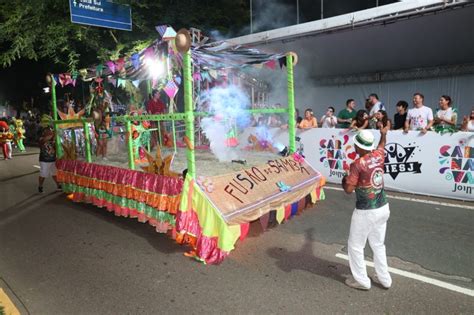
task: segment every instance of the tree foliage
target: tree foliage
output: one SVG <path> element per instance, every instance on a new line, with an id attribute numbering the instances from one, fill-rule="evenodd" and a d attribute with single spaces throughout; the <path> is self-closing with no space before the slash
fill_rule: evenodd
<path id="1" fill-rule="evenodd" d="M 224 34 L 238 34 L 248 21 L 248 12 L 247 1 L 241 0 L 133 0 L 115 1 L 131 5 L 133 26 L 133 32 L 112 30 L 70 23 L 69 0 L 10 0 L 0 2 L 0 67 L 9 67 L 18 60 L 25 59 L 45 61 L 54 65 L 60 70 L 72 70 L 112 58 L 117 58 L 121 55 L 142 48 L 157 37 L 155 25 L 166 24 L 172 25 L 176 29 L 183 27 L 196 27 L 208 32 L 212 30 L 216 30 Z"/>

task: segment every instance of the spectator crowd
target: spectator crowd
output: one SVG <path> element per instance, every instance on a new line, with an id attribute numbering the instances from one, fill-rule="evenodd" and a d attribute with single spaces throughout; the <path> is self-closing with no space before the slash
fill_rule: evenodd
<path id="1" fill-rule="evenodd" d="M 435 131 L 440 133 L 462 131 L 467 131 L 474 132 L 474 107 L 471 111 L 469 116 L 464 116 L 461 123 L 458 126 L 458 112 L 453 106 L 451 97 L 447 95 L 442 95 L 439 100 L 439 106 L 435 112 L 429 107 L 424 104 L 424 95 L 416 92 L 413 96 L 413 107 L 409 108 L 408 102 L 401 100 L 396 103 L 396 112 L 392 121 L 388 116 L 385 106 L 380 100 L 377 94 L 373 93 L 366 100 L 365 105 L 365 109 L 356 110 L 356 103 L 354 99 L 347 99 L 345 108 L 339 111 L 337 115 L 333 106 L 328 107 L 325 113 L 319 121 L 314 115 L 312 110 L 308 108 L 304 113 L 304 117 L 300 117 L 298 111 L 296 117 L 296 125 L 298 129 L 323 128 L 344 128 L 356 130 L 371 129 L 378 129 L 382 126 L 392 130 L 402 130 L 406 133 L 409 131 L 419 131 L 424 134 L 428 131 Z M 287 124 L 281 126 L 286 129 Z"/>

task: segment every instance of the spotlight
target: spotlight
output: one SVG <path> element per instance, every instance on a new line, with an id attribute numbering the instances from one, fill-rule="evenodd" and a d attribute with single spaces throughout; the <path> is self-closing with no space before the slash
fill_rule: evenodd
<path id="1" fill-rule="evenodd" d="M 44 93 L 46 94 L 50 93 L 50 88 L 48 87 L 44 87 L 43 90 Z"/>
<path id="2" fill-rule="evenodd" d="M 155 79 L 163 75 L 165 70 L 164 65 L 163 63 L 156 59 L 146 59 L 146 61 L 145 61 L 150 78 L 151 77 Z"/>

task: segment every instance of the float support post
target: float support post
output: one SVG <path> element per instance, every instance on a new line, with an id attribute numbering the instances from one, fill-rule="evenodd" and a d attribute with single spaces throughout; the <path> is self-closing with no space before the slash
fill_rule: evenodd
<path id="1" fill-rule="evenodd" d="M 56 97 L 56 82 L 53 76 L 54 75 L 50 75 L 51 83 L 51 90 L 52 104 L 52 108 L 53 120 L 56 121 L 58 120 L 57 102 Z M 57 158 L 61 158 L 63 154 L 62 150 L 61 141 L 58 131 L 60 127 L 56 124 L 54 124 L 55 139 L 55 143 L 56 153 Z"/>
<path id="2" fill-rule="evenodd" d="M 133 149 L 133 139 L 131 122 L 128 119 L 126 122 L 127 139 L 128 159 L 128 164 L 130 169 L 134 170 L 135 168 L 135 163 Z"/>
<path id="3" fill-rule="evenodd" d="M 88 122 L 84 122 L 83 125 L 84 130 L 85 146 L 85 154 L 86 160 L 89 164 L 90 163 L 92 162 L 91 151 L 91 146 L 90 127 L 90 123 Z"/>
<path id="4" fill-rule="evenodd" d="M 189 50 L 183 54 L 183 68 L 184 90 L 185 119 L 185 123 L 186 129 L 185 134 L 189 141 L 192 146 L 192 149 L 188 146 L 186 150 L 188 172 L 186 173 L 193 178 L 196 178 L 195 165 L 194 142 L 194 124 L 193 101 L 193 97 L 191 67 L 191 54 Z"/>
<path id="5" fill-rule="evenodd" d="M 288 116 L 289 138 L 289 149 L 290 153 L 294 153 L 296 150 L 296 129 L 295 112 L 294 89 L 293 65 L 293 57 L 291 54 L 287 54 L 286 57 L 287 76 L 288 110 Z"/>

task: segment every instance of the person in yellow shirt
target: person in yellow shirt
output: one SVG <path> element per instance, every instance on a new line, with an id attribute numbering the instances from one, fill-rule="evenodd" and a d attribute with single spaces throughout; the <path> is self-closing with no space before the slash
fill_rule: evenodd
<path id="1" fill-rule="evenodd" d="M 317 120 L 314 116 L 312 110 L 308 108 L 308 109 L 305 110 L 305 114 L 303 119 L 299 125 L 298 124 L 298 128 L 302 129 L 306 129 L 317 128 L 318 126 Z"/>

